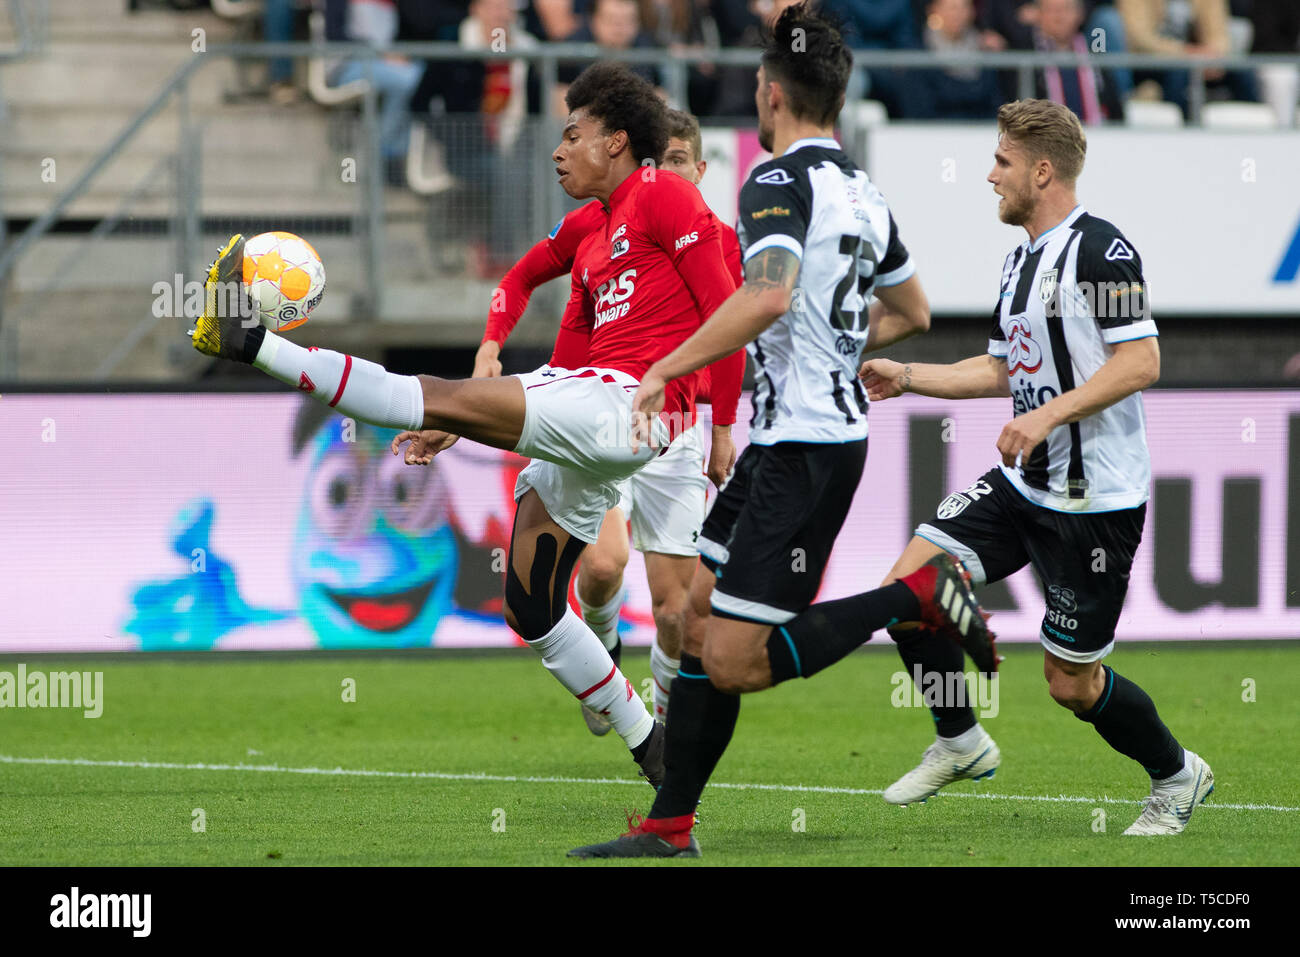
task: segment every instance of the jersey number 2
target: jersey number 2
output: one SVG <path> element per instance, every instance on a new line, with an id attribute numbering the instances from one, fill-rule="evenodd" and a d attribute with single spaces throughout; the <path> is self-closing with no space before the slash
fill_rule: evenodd
<path id="1" fill-rule="evenodd" d="M 867 299 L 874 284 L 878 262 L 873 246 L 858 235 L 841 235 L 839 253 L 850 256 L 850 263 L 845 275 L 835 288 L 832 304 L 832 322 L 837 329 L 849 332 L 861 333 L 866 330 L 868 323 Z M 860 306 L 855 310 L 847 310 L 845 304 L 849 295 L 857 292 Z"/>

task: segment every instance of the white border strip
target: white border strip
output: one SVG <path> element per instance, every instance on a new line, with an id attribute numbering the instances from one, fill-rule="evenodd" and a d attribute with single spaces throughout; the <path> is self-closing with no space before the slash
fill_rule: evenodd
<path id="1" fill-rule="evenodd" d="M 158 762 L 142 761 L 98 760 L 79 758 L 32 758 L 0 754 L 0 764 L 207 771 L 221 771 L 410 779 L 429 779 L 472 782 L 559 784 L 628 785 L 644 788 L 646 783 L 640 778 L 615 779 L 548 776 L 526 776 L 426 771 L 386 771 L 382 770 L 308 767 L 300 768 L 265 765 Z M 1140 800 L 1104 797 L 1017 795 L 959 791 L 940 793 L 937 797 L 1060 803 L 1140 805 Z M 849 795 L 881 795 L 883 790 L 831 786 L 709 782 L 708 787 L 727 790 L 838 794 Z M 1204 804 L 1202 808 L 1243 811 L 1300 812 L 1300 807 L 1213 802 Z"/>

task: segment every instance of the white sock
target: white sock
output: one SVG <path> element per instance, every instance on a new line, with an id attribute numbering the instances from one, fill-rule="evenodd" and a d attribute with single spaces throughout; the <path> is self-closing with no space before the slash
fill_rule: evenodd
<path id="1" fill-rule="evenodd" d="M 579 593 L 577 596 L 579 605 L 582 609 L 583 619 L 588 626 L 600 639 L 603 645 L 608 651 L 612 651 L 619 644 L 618 623 L 624 595 L 624 591 L 621 584 L 616 594 L 609 602 L 600 606 L 589 605 Z"/>
<path id="2" fill-rule="evenodd" d="M 654 722 L 641 700 L 591 629 L 569 608 L 562 619 L 544 637 L 527 642 L 542 658 L 544 666 L 572 693 L 584 704 L 596 712 L 605 714 L 630 749 L 637 747 L 649 736 Z"/>
<path id="3" fill-rule="evenodd" d="M 666 723 L 671 683 L 675 677 L 680 666 L 680 660 L 671 658 L 661 648 L 657 634 L 651 646 L 650 660 L 654 684 L 654 715 L 656 720 Z"/>
<path id="4" fill-rule="evenodd" d="M 977 723 L 973 727 L 958 735 L 950 738 L 939 736 L 938 739 L 944 747 L 954 752 L 965 753 L 972 751 L 982 738 L 983 728 Z"/>
<path id="5" fill-rule="evenodd" d="M 1153 785 L 1165 788 L 1181 786 L 1189 781 L 1192 775 L 1192 770 L 1191 766 L 1193 754 L 1184 748 L 1183 753 L 1184 766 L 1180 771 L 1166 778 L 1160 779 L 1153 779 Z"/>
<path id="6" fill-rule="evenodd" d="M 341 413 L 381 427 L 418 430 L 423 428 L 424 416 L 423 390 L 417 377 L 392 374 L 376 363 L 327 350 L 303 347 L 267 331 L 254 363 L 255 367 L 336 409 Z"/>

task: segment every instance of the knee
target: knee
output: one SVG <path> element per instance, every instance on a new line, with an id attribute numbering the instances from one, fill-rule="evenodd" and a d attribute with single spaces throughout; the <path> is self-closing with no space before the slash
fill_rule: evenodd
<path id="1" fill-rule="evenodd" d="M 706 647 L 704 651 L 703 663 L 710 681 L 717 690 L 725 694 L 737 695 L 762 689 L 768 685 L 765 673 L 765 660 L 760 668 L 759 662 L 717 653 Z"/>
<path id="2" fill-rule="evenodd" d="M 589 548 L 582 558 L 582 574 L 583 581 L 600 590 L 613 589 L 621 584 L 628 556 L 625 550 L 620 553 L 618 549 L 603 549 Z"/>
<path id="3" fill-rule="evenodd" d="M 507 625 L 525 641 L 532 642 L 542 638 L 550 632 L 558 622 L 558 618 L 553 612 L 547 597 L 530 595 L 518 584 L 514 576 L 510 575 L 507 580 L 503 614 Z M 560 608 L 561 616 L 565 608 Z"/>
<path id="4" fill-rule="evenodd" d="M 657 630 L 661 636 L 679 643 L 685 627 L 687 608 L 687 597 L 685 592 L 679 592 L 652 602 L 652 613 Z"/>
<path id="5" fill-rule="evenodd" d="M 1072 673 L 1057 669 L 1049 669 L 1045 676 L 1048 683 L 1050 697 L 1060 705 L 1076 714 L 1084 713 L 1091 708 L 1096 698 L 1093 675 L 1089 673 Z"/>

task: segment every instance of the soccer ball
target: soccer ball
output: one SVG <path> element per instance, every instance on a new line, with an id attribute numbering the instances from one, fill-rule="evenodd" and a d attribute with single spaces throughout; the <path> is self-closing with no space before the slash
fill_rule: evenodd
<path id="1" fill-rule="evenodd" d="M 297 235 L 282 230 L 258 234 L 247 240 L 244 248 L 243 279 L 263 325 L 272 331 L 288 331 L 306 322 L 310 313 L 321 301 L 325 287 L 325 271 L 322 261 L 312 246 Z"/>

